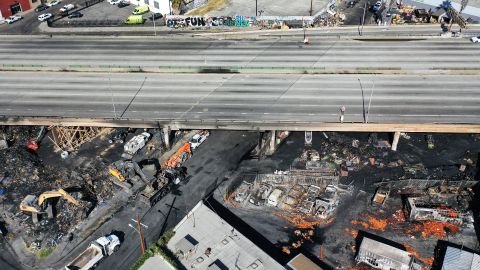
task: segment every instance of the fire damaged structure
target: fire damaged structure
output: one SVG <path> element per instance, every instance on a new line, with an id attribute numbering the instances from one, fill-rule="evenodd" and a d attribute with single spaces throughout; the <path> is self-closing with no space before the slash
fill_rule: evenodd
<path id="1" fill-rule="evenodd" d="M 355 259 L 357 263 L 364 263 L 368 265 L 377 269 L 389 270 L 391 269 L 404 270 L 408 270 L 421 269 L 421 267 L 415 260 L 410 253 L 406 251 L 386 244 L 366 237 L 365 236 L 362 240 L 358 253 Z"/>
<path id="2" fill-rule="evenodd" d="M 460 190 L 450 191 L 442 186 L 438 187 L 433 187 L 429 188 L 427 193 L 423 196 L 407 198 L 405 207 L 410 221 L 435 221 L 448 223 L 457 225 L 459 226 L 471 224 L 473 223 L 473 217 L 468 209 L 469 203 L 473 198 L 473 192 L 469 188 Z"/>

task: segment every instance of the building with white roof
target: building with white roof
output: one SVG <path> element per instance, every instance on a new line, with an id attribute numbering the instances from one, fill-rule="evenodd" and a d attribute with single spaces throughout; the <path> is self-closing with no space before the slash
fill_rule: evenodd
<path id="1" fill-rule="evenodd" d="M 168 243 L 167 247 L 178 256 L 180 262 L 186 269 L 217 269 L 224 270 L 233 269 L 280 270 L 285 269 L 284 267 L 238 231 L 208 207 L 202 201 L 197 204 L 181 222 L 174 228 L 175 234 Z"/>

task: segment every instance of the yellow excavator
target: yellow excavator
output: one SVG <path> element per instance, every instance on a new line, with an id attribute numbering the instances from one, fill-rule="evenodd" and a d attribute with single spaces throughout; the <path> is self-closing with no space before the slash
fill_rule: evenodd
<path id="1" fill-rule="evenodd" d="M 63 189 L 58 189 L 58 190 L 43 192 L 38 198 L 34 195 L 27 195 L 22 201 L 20 205 L 20 210 L 24 212 L 28 212 L 32 214 L 32 219 L 33 223 L 38 223 L 38 216 L 47 212 L 48 218 L 53 218 L 53 210 L 51 204 L 44 205 L 47 200 L 53 198 L 63 197 L 64 198 L 71 203 L 77 206 L 80 206 L 80 203 Z"/>

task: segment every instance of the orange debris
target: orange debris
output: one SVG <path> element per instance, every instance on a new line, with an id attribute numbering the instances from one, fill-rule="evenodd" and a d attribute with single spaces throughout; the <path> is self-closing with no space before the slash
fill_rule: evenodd
<path id="1" fill-rule="evenodd" d="M 239 206 L 238 204 L 234 202 L 233 198 L 235 197 L 236 193 L 237 192 L 233 192 L 226 198 L 226 202 L 230 204 L 231 205 L 233 206 L 231 207 L 238 208 Z"/>
<path id="2" fill-rule="evenodd" d="M 405 244 L 404 245 L 405 247 L 407 252 L 408 252 L 411 254 L 420 261 L 430 266 L 432 266 L 434 259 L 434 257 L 424 258 L 421 257 L 418 251 L 415 250 L 412 246 Z"/>
<path id="3" fill-rule="evenodd" d="M 353 220 L 352 219 L 351 224 L 355 225 L 359 225 L 363 227 L 365 229 L 369 229 L 384 231 L 386 228 L 388 224 L 388 223 L 386 219 L 378 219 L 372 216 L 368 215 L 367 218 L 368 221 L 366 223 L 365 221 Z"/>
<path id="4" fill-rule="evenodd" d="M 305 216 L 303 215 L 297 214 L 289 215 L 282 213 L 277 212 L 275 215 L 284 218 L 291 223 L 294 224 L 295 227 L 305 229 L 310 229 L 319 224 L 321 222 L 317 221 L 309 221 L 305 220 Z"/>
<path id="5" fill-rule="evenodd" d="M 358 231 L 354 229 L 350 228 L 345 228 L 345 232 L 348 234 L 349 234 L 354 238 L 356 238 L 358 235 Z"/>
<path id="6" fill-rule="evenodd" d="M 386 219 L 377 219 L 372 216 L 369 216 L 368 221 L 371 229 L 376 230 L 384 231 L 388 224 L 388 223 Z"/>
<path id="7" fill-rule="evenodd" d="M 458 226 L 453 224 L 446 223 L 434 221 L 428 221 L 423 223 L 423 229 L 421 233 L 423 238 L 428 238 L 429 236 L 433 236 L 433 237 L 442 239 L 446 237 L 448 230 L 451 234 L 455 234 L 459 232 L 460 230 Z"/>
<path id="8" fill-rule="evenodd" d="M 353 225 L 360 225 L 366 229 L 370 228 L 369 227 L 369 224 L 365 222 L 356 220 L 352 220 L 351 223 Z"/>

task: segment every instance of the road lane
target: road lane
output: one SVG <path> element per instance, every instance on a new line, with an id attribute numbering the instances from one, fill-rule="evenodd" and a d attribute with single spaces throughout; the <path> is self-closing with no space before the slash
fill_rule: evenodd
<path id="1" fill-rule="evenodd" d="M 103 67 L 107 71 L 110 66 L 161 67 L 194 67 L 198 68 L 221 67 L 227 68 L 234 67 L 252 67 L 270 69 L 289 67 L 302 68 L 320 68 L 337 70 L 363 68 L 396 68 L 406 72 L 411 72 L 438 69 L 465 68 L 480 71 L 479 47 L 466 39 L 435 39 L 408 41 L 369 41 L 320 39 L 311 45 L 305 46 L 297 40 L 290 39 L 284 40 L 280 39 L 253 41 L 222 41 L 199 39 L 180 39 L 170 40 L 160 39 L 140 40 L 133 38 L 100 38 L 56 37 L 52 38 L 33 38 L 29 40 L 9 38 L 0 40 L 0 67 L 7 68 L 12 65 L 40 65 L 47 67 L 68 68 L 72 66 Z"/>
<path id="2" fill-rule="evenodd" d="M 256 121 L 279 122 L 291 121 L 320 123 L 325 122 L 338 122 L 338 111 L 341 105 L 346 106 L 346 122 L 363 122 L 363 109 L 359 78 L 364 91 L 366 109 L 369 113 L 369 122 L 384 123 L 480 123 L 480 97 L 480 76 L 398 75 L 337 75 L 263 74 L 254 75 L 242 74 L 158 74 L 136 73 L 121 74 L 95 73 L 4 72 L 0 76 L 0 115 L 28 117 L 38 116 L 51 117 L 74 117 L 100 119 L 120 117 L 123 113 L 123 119 L 158 120 L 170 120 L 174 121 L 193 120 L 211 121 L 222 120 L 233 122 L 238 121 Z M 145 79 L 143 86 L 135 97 L 135 95 Z M 367 109 L 372 94 L 370 110 Z M 130 102 L 128 110 L 124 112 Z"/>

